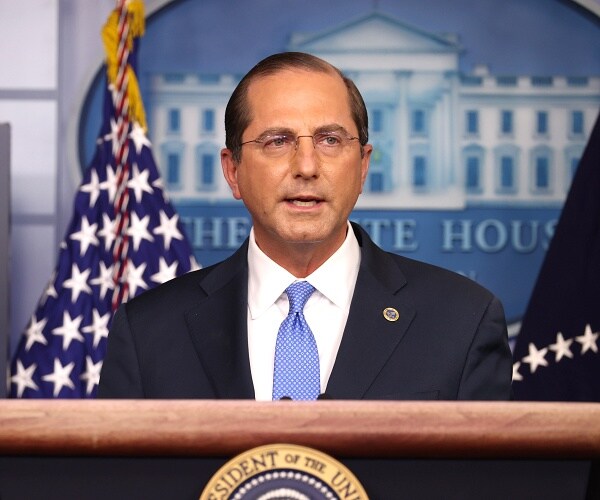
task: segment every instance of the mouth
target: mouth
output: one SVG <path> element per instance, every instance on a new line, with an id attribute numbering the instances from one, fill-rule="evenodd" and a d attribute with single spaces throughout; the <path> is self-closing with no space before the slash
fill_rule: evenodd
<path id="1" fill-rule="evenodd" d="M 322 200 L 318 198 L 312 197 L 294 197 L 292 198 L 287 198 L 286 201 L 291 204 L 298 207 L 312 207 L 316 206 L 322 202 Z"/>
<path id="2" fill-rule="evenodd" d="M 305 201 L 303 200 L 289 200 L 290 202 L 296 206 L 303 207 L 309 207 L 314 206 L 318 203 L 320 203 L 316 200 Z"/>

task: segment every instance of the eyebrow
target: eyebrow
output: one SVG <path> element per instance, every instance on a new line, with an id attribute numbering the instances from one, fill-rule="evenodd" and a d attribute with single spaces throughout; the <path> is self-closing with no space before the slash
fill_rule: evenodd
<path id="1" fill-rule="evenodd" d="M 261 139 L 267 136 L 280 135 L 288 135 L 295 136 L 297 135 L 295 131 L 287 127 L 275 127 L 264 130 L 256 139 Z M 349 135 L 351 135 L 342 125 L 335 123 L 331 123 L 333 124 L 328 124 L 317 127 L 312 134 L 338 132 L 343 132 Z"/>
<path id="2" fill-rule="evenodd" d="M 335 123 L 334 124 L 330 124 L 322 126 L 317 128 L 314 133 L 320 133 L 339 132 L 343 132 L 348 135 L 351 135 L 342 125 Z"/>
<path id="3" fill-rule="evenodd" d="M 283 127 L 279 128 L 275 127 L 264 130 L 257 138 L 257 139 L 261 139 L 267 136 L 280 135 L 295 135 L 295 133 L 292 129 Z"/>

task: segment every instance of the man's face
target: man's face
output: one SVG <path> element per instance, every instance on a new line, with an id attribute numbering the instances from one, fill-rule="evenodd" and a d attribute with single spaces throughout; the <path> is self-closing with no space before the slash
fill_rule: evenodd
<path id="1" fill-rule="evenodd" d="M 274 260 L 300 245 L 307 244 L 324 255 L 330 256 L 343 242 L 346 232 L 346 221 L 361 191 L 367 172 L 372 147 L 366 144 L 361 155 L 359 140 L 352 140 L 334 157 L 322 154 L 314 148 L 311 137 L 298 138 L 297 149 L 281 157 L 271 157 L 264 152 L 261 144 L 251 143 L 244 145 L 240 162 L 236 164 L 227 148 L 222 151 L 223 171 L 235 198 L 243 200 L 252 217 L 256 241 L 260 248 Z M 348 137 L 358 137 L 358 130 L 351 116 L 347 89 L 341 78 L 335 74 L 297 70 L 283 70 L 273 75 L 257 79 L 249 87 L 247 97 L 251 120 L 242 137 L 242 142 L 250 141 L 268 134 L 272 135 L 280 133 L 297 136 L 311 136 L 319 132 L 337 129 Z"/>

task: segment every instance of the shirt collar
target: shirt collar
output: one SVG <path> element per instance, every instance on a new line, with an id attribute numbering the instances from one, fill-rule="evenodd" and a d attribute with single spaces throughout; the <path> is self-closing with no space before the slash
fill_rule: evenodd
<path id="1" fill-rule="evenodd" d="M 322 294 L 337 306 L 341 308 L 349 308 L 350 303 L 353 295 L 360 264 L 360 247 L 350 223 L 348 223 L 347 235 L 343 243 L 337 251 L 324 263 L 310 275 L 306 279 Z"/>
<path id="2" fill-rule="evenodd" d="M 252 228 L 249 235 L 248 258 L 249 275 L 248 284 L 248 302 L 251 318 L 254 319 L 263 314 L 279 297 L 286 288 L 297 279 L 294 276 L 267 256 L 256 244 L 254 233 L 254 228 Z"/>
<path id="3" fill-rule="evenodd" d="M 341 308 L 348 308 L 352 298 L 360 264 L 360 248 L 352 227 L 348 222 L 347 235 L 342 245 L 329 259 L 305 279 L 311 284 L 323 295 L 337 306 Z M 254 319 L 261 315 L 274 304 L 288 286 L 298 279 L 268 257 L 258 246 L 255 241 L 253 227 L 250 232 L 248 252 L 249 279 L 248 284 L 248 302 L 251 318 Z"/>

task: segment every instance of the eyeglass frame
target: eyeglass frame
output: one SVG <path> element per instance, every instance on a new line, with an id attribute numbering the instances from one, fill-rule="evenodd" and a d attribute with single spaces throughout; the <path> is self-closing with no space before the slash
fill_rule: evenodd
<path id="1" fill-rule="evenodd" d="M 338 137 L 343 139 L 348 142 L 343 143 L 341 147 L 344 147 L 350 143 L 350 141 L 358 140 L 359 141 L 362 157 L 363 151 L 363 144 L 360 144 L 360 138 L 356 136 L 351 136 L 342 126 L 334 130 L 326 130 L 318 132 L 312 135 L 296 135 L 289 132 L 271 133 L 273 134 L 265 133 L 254 139 L 242 142 L 239 147 L 252 143 L 264 145 L 268 139 L 280 137 L 294 138 L 294 154 L 298 150 L 300 138 L 311 138 L 313 144 L 313 148 L 318 152 L 321 151 L 317 146 L 315 138 L 321 134 L 324 138 L 338 134 Z M 285 154 L 280 155 L 284 156 Z"/>

